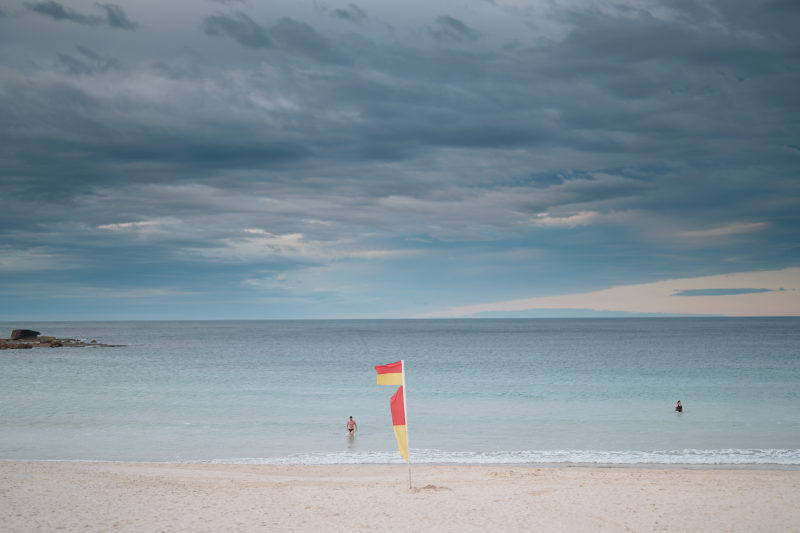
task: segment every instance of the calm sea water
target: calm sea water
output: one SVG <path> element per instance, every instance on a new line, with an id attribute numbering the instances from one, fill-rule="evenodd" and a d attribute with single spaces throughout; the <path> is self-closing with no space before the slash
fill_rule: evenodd
<path id="1" fill-rule="evenodd" d="M 126 345 L 118 348 L 72 348 L 0 351 L 0 459 L 31 459 L 235 462 L 309 464 L 398 462 L 388 403 L 395 388 L 376 385 L 374 365 L 406 359 L 408 423 L 412 462 L 447 463 L 759 464 L 800 465 L 800 318 L 629 318 L 595 319 L 299 321 L 0 323 L 0 333 L 27 326 L 50 335 Z M 352 414 L 360 428 L 354 440 L 345 436 L 345 421 Z M 680 398 L 686 411 L 676 415 L 672 406 Z"/>

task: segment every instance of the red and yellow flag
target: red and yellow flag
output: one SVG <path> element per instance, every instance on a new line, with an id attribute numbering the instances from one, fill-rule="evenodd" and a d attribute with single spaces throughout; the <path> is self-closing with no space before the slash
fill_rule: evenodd
<path id="1" fill-rule="evenodd" d="M 406 420 L 403 375 L 404 371 L 403 364 L 403 360 L 385 365 L 374 366 L 377 372 L 377 383 L 380 385 L 398 385 L 400 386 L 390 401 L 390 406 L 394 431 L 397 440 L 399 452 L 407 462 L 409 462 L 408 445 L 408 438 Z"/>
<path id="2" fill-rule="evenodd" d="M 402 361 L 397 362 L 384 365 L 375 366 L 377 373 L 377 384 L 382 385 L 403 385 L 402 378 Z"/>
<path id="3" fill-rule="evenodd" d="M 399 452 L 407 462 L 409 461 L 408 454 L 408 440 L 405 415 L 404 393 L 402 385 L 391 398 L 390 403 L 394 432 L 397 440 Z"/>

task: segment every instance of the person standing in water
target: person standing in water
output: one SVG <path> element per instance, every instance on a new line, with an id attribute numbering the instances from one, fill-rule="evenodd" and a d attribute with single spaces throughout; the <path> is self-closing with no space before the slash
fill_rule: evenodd
<path id="1" fill-rule="evenodd" d="M 346 426 L 348 433 L 349 436 L 354 436 L 355 433 L 357 429 L 357 425 L 355 421 L 352 416 L 350 416 L 348 422 L 347 420 Z"/>
<path id="2" fill-rule="evenodd" d="M 678 400 L 674 408 L 675 412 L 681 413 L 683 411 L 683 407 L 680 400 Z"/>

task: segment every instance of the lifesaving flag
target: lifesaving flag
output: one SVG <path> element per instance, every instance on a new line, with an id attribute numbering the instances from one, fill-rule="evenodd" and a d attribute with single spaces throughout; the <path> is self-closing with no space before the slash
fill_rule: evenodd
<path id="1" fill-rule="evenodd" d="M 390 401 L 390 406 L 394 431 L 398 445 L 398 449 L 400 453 L 407 462 L 409 461 L 408 452 L 408 440 L 405 415 L 404 388 L 402 385 L 392 397 Z"/>
<path id="2" fill-rule="evenodd" d="M 408 438 L 406 416 L 404 372 L 404 360 L 384 365 L 375 366 L 377 373 L 377 383 L 380 385 L 398 385 L 400 386 L 390 400 L 390 407 L 394 431 L 397 441 L 399 452 L 410 466 L 408 448 Z"/>
<path id="3" fill-rule="evenodd" d="M 377 373 L 377 384 L 382 385 L 403 385 L 403 360 L 397 362 L 384 365 L 375 366 Z"/>

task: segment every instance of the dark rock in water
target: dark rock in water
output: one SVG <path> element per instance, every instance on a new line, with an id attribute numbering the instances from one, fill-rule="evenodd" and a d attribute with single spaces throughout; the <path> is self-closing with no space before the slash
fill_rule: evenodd
<path id="1" fill-rule="evenodd" d="M 0 350 L 15 349 L 29 349 L 34 347 L 31 343 L 23 342 L 14 342 L 7 339 L 0 339 Z"/>
<path id="2" fill-rule="evenodd" d="M 17 329 L 12 331 L 10 338 L 12 340 L 20 340 L 35 339 L 39 336 L 40 332 L 26 329 Z"/>
<path id="3" fill-rule="evenodd" d="M 0 350 L 42 348 L 75 347 L 114 347 L 123 345 L 113 345 L 100 343 L 95 340 L 87 343 L 77 339 L 67 338 L 58 338 L 50 336 L 39 336 L 39 332 L 28 330 L 13 330 L 11 338 L 7 339 L 0 339 Z"/>

